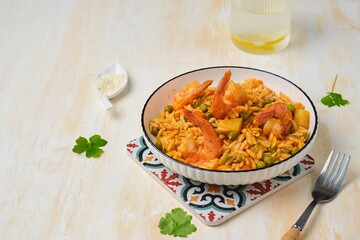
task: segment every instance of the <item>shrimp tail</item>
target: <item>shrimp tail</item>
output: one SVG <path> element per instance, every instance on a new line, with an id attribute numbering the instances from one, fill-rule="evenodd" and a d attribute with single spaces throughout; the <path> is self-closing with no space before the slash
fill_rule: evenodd
<path id="1" fill-rule="evenodd" d="M 271 118 L 273 117 L 286 121 L 290 121 L 292 118 L 292 114 L 285 103 L 275 103 L 275 104 L 269 107 L 264 110 L 258 115 L 256 117 L 253 122 L 254 126 L 258 126 L 266 122 Z"/>
<path id="2" fill-rule="evenodd" d="M 273 111 L 267 111 L 269 110 L 265 111 L 264 111 L 257 116 L 254 120 L 253 122 L 255 126 L 259 126 L 264 123 L 268 121 L 268 120 L 274 116 L 274 115 Z"/>
<path id="3" fill-rule="evenodd" d="M 189 104 L 199 96 L 201 95 L 203 91 L 204 91 L 212 84 L 213 80 L 207 80 L 204 82 L 192 91 L 188 93 L 182 98 L 180 100 L 176 101 L 173 102 L 173 108 L 176 110 L 178 110 Z"/>
<path id="4" fill-rule="evenodd" d="M 230 80 L 231 76 L 231 71 L 229 70 L 227 71 L 226 71 L 215 90 L 214 95 L 212 106 L 212 112 L 213 116 L 219 119 L 223 119 L 226 115 L 229 109 L 229 106 L 224 102 L 224 98 L 225 92 L 227 85 Z"/>

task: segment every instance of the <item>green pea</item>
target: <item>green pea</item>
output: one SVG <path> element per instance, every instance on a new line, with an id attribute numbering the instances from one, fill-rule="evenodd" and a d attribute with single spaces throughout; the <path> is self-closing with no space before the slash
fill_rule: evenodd
<path id="1" fill-rule="evenodd" d="M 290 154 L 290 150 L 289 149 L 284 147 L 285 148 L 281 148 L 281 152 L 284 153 L 288 154 L 289 152 Z"/>
<path id="2" fill-rule="evenodd" d="M 263 168 L 267 166 L 265 162 L 263 161 L 258 161 L 256 164 L 257 168 Z"/>
<path id="3" fill-rule="evenodd" d="M 273 100 L 269 98 L 266 98 L 264 101 L 264 105 L 268 104 L 272 102 L 273 102 Z"/>
<path id="4" fill-rule="evenodd" d="M 276 152 L 276 149 L 272 147 L 270 147 L 266 150 L 268 151 L 272 154 Z"/>
<path id="5" fill-rule="evenodd" d="M 260 149 L 260 147 L 257 143 L 256 146 L 255 144 L 253 148 L 256 153 L 258 153 Z"/>
<path id="6" fill-rule="evenodd" d="M 211 112 L 206 112 L 205 114 L 205 118 L 206 120 L 210 120 L 212 117 L 212 116 Z"/>
<path id="7" fill-rule="evenodd" d="M 287 105 L 288 110 L 292 112 L 293 113 L 294 113 L 296 109 L 294 105 L 290 104 Z"/>
<path id="8" fill-rule="evenodd" d="M 200 101 L 196 101 L 193 105 L 194 108 L 200 107 L 201 103 Z"/>
<path id="9" fill-rule="evenodd" d="M 292 155 L 296 154 L 300 149 L 298 148 L 300 147 L 294 147 L 292 150 Z"/>
<path id="10" fill-rule="evenodd" d="M 206 104 L 202 104 L 199 106 L 201 111 L 204 113 L 208 111 L 208 106 Z"/>
<path id="11" fill-rule="evenodd" d="M 221 139 L 224 139 L 226 137 L 225 134 L 221 133 L 217 136 Z"/>
<path id="12" fill-rule="evenodd" d="M 239 135 L 235 132 L 230 132 L 227 137 L 229 138 L 227 139 L 234 141 L 232 140 L 236 140 L 236 139 L 238 136 Z"/>
<path id="13" fill-rule="evenodd" d="M 159 128 L 155 127 L 154 126 L 151 130 L 151 134 L 156 137 L 159 131 Z"/>
<path id="14" fill-rule="evenodd" d="M 243 157 L 241 156 L 243 155 L 236 155 L 235 160 L 235 162 L 241 162 Z"/>
<path id="15" fill-rule="evenodd" d="M 240 118 L 243 118 L 241 119 L 246 120 L 249 116 L 250 115 L 246 112 L 241 112 L 240 114 Z"/>
<path id="16" fill-rule="evenodd" d="M 156 147 L 161 151 L 163 151 L 163 147 L 161 141 L 157 141 L 155 144 Z"/>
<path id="17" fill-rule="evenodd" d="M 269 155 L 264 155 L 263 160 L 267 165 L 270 165 L 274 163 L 275 159 L 273 156 Z"/>
<path id="18" fill-rule="evenodd" d="M 165 111 L 169 112 L 170 113 L 174 112 L 172 111 L 174 110 L 172 105 L 168 105 L 166 106 L 165 107 Z"/>
<path id="19" fill-rule="evenodd" d="M 225 153 L 225 154 L 221 156 L 220 161 L 221 164 L 224 164 L 233 156 L 229 153 Z"/>
<path id="20" fill-rule="evenodd" d="M 305 135 L 305 141 L 307 142 L 309 140 L 310 136 L 309 132 L 308 134 L 307 132 Z"/>

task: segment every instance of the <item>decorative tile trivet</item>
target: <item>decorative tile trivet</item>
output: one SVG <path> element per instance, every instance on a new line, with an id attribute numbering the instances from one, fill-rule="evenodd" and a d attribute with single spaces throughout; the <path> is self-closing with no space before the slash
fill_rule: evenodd
<path id="1" fill-rule="evenodd" d="M 315 163 L 314 159 L 308 155 L 298 164 L 283 174 L 269 180 L 261 182 L 245 185 L 230 186 L 209 184 L 195 181 L 179 175 L 166 167 L 156 158 L 155 158 L 146 145 L 143 136 L 133 140 L 126 145 L 127 151 L 132 159 L 138 164 L 167 190 L 182 204 L 206 225 L 213 226 L 221 224 L 235 215 L 305 175 L 311 171 Z"/>

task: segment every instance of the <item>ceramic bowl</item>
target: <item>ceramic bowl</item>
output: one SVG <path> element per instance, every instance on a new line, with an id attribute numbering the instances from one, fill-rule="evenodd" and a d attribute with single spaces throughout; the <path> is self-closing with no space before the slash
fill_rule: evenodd
<path id="1" fill-rule="evenodd" d="M 317 133 L 318 119 L 315 107 L 308 95 L 299 87 L 287 79 L 271 72 L 253 68 L 234 66 L 218 66 L 198 69 L 181 74 L 167 81 L 156 89 L 148 98 L 142 110 L 141 121 L 144 138 L 150 150 L 158 160 L 160 160 L 166 167 L 179 174 L 193 180 L 212 184 L 225 185 L 241 185 L 259 182 L 275 177 L 290 169 L 302 160 L 310 150 L 314 142 Z M 166 155 L 155 147 L 156 138 L 151 133 L 149 127 L 149 121 L 160 113 L 167 104 L 171 103 L 174 97 L 185 84 L 194 80 L 201 82 L 210 79 L 214 80 L 212 86 L 216 86 L 218 82 L 227 70 L 232 70 L 232 79 L 240 81 L 246 78 L 251 77 L 263 80 L 263 83 L 278 94 L 282 92 L 291 98 L 294 102 L 301 102 L 310 113 L 309 139 L 304 147 L 299 151 L 284 161 L 259 169 L 251 170 L 231 171 L 207 170 L 182 163 Z"/>

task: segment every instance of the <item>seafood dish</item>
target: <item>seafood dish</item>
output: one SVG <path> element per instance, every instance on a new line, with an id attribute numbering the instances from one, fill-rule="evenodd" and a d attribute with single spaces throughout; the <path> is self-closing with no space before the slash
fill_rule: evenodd
<path id="1" fill-rule="evenodd" d="M 156 138 L 155 147 L 168 156 L 182 163 L 204 169 L 224 171 L 240 171 L 266 168 L 283 161 L 294 155 L 304 147 L 309 139 L 309 132 L 311 113 L 301 101 L 294 101 L 284 91 L 276 93 L 277 89 L 272 89 L 265 85 L 262 79 L 250 76 L 242 79 L 232 79 L 232 71 L 227 69 L 217 84 L 213 86 L 214 80 L 201 79 L 190 81 L 183 86 L 167 104 L 163 106 L 163 110 L 148 122 L 148 130 Z"/>

